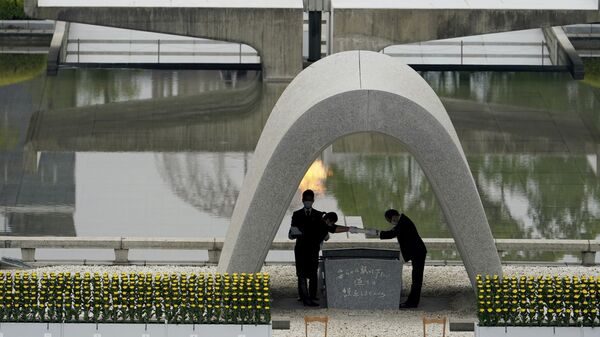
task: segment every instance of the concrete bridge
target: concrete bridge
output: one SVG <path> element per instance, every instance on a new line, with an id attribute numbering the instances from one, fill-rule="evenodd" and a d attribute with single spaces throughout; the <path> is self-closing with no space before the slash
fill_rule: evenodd
<path id="1" fill-rule="evenodd" d="M 330 40 L 331 53 L 360 49 L 364 50 L 379 51 L 388 46 L 413 42 L 434 40 L 499 32 L 563 25 L 578 22 L 594 22 L 600 20 L 597 0 L 584 0 L 566 1 L 552 0 L 548 1 L 532 0 L 474 0 L 416 1 L 379 0 L 373 1 L 349 0 L 331 0 L 332 26 Z"/>
<path id="2" fill-rule="evenodd" d="M 303 11 L 320 14 L 311 17 L 321 22 L 321 13 L 327 15 L 329 27 L 329 54 L 355 49 L 379 51 L 388 46 L 399 44 L 507 31 L 600 21 L 598 0 L 548 1 L 532 0 L 450 0 L 429 2 L 398 0 L 303 0 L 258 0 L 249 1 L 233 0 L 208 0 L 200 2 L 145 0 L 91 0 L 83 2 L 72 0 L 25 0 L 26 13 L 33 17 L 171 34 L 206 38 L 247 44 L 256 49 L 260 55 L 263 69 L 263 78 L 270 80 L 291 80 L 302 68 L 302 37 Z M 316 33 L 309 32 L 311 39 L 309 46 L 321 46 L 320 24 L 315 24 Z"/>
<path id="3" fill-rule="evenodd" d="M 302 70 L 302 40 L 303 6 L 301 0 L 279 0 L 275 1 L 265 0 L 246 1 L 236 0 L 207 0 L 199 2 L 193 2 L 181 0 L 164 1 L 154 0 L 132 0 L 118 1 L 88 0 L 84 1 L 62 0 L 25 0 L 25 12 L 32 17 L 70 22 L 74 22 L 170 34 L 212 39 L 246 44 L 251 46 L 259 52 L 262 61 L 263 77 L 270 80 L 289 80 Z"/>

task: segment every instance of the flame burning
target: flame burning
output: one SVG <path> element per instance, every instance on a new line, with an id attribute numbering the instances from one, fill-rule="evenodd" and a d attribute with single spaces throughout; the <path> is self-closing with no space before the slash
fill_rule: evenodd
<path id="1" fill-rule="evenodd" d="M 316 194 L 323 195 L 325 191 L 325 182 L 327 178 L 333 174 L 323 163 L 321 159 L 317 159 L 310 167 L 306 173 L 299 186 L 299 190 L 303 191 L 307 189 L 312 189 Z"/>

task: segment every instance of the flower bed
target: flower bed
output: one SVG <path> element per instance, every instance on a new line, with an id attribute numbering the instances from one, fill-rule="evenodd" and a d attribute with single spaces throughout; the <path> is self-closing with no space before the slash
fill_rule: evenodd
<path id="1" fill-rule="evenodd" d="M 600 310 L 598 298 L 600 287 L 600 276 L 594 277 L 553 277 L 549 276 L 541 277 L 505 277 L 501 279 L 497 276 L 477 276 L 478 315 L 480 327 L 505 327 L 509 326 L 548 327 L 600 327 Z"/>
<path id="2" fill-rule="evenodd" d="M 0 272 L 0 322 L 109 323 L 156 323 L 181 324 L 270 324 L 270 291 L 268 274 L 177 274 L 123 273 L 119 274 L 61 273 L 4 273 Z"/>

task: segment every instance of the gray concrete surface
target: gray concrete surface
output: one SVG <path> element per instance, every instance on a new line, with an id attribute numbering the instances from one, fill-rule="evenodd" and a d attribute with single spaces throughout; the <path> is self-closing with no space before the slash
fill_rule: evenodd
<path id="1" fill-rule="evenodd" d="M 550 58 L 555 65 L 566 65 L 571 73 L 574 79 L 579 80 L 584 79 L 584 64 L 562 27 L 544 27 L 542 30 L 547 42 L 548 48 L 550 52 Z"/>
<path id="2" fill-rule="evenodd" d="M 167 5 L 160 7 L 40 7 L 37 0 L 25 0 L 25 11 L 31 17 L 90 24 L 204 38 L 248 44 L 259 52 L 263 66 L 263 78 L 270 80 L 291 80 L 302 68 L 302 31 L 303 15 L 302 1 L 298 0 L 298 6 L 283 8 L 252 8 L 250 4 L 247 8 L 240 7 L 230 8 L 171 7 Z"/>
<path id="3" fill-rule="evenodd" d="M 400 44 L 508 31 L 581 23 L 594 22 L 600 20 L 600 12 L 596 9 L 580 9 L 576 10 L 560 9 L 491 9 L 453 8 L 408 8 L 400 2 L 397 6 L 390 6 L 386 8 L 374 8 L 370 3 L 364 4 L 362 8 L 344 8 L 339 6 L 344 2 L 334 1 L 332 5 L 332 26 L 331 39 L 332 53 L 357 49 L 364 50 L 379 51 L 388 46 Z"/>
<path id="4" fill-rule="evenodd" d="M 219 270 L 252 272 L 260 270 L 286 210 L 306 170 L 323 149 L 341 137 L 358 132 L 376 132 L 391 136 L 399 140 L 416 159 L 430 182 L 471 280 L 474 284 L 476 274 L 502 274 L 500 261 L 480 198 L 463 151 L 451 121 L 439 98 L 419 74 L 406 65 L 388 56 L 373 52 L 353 51 L 333 55 L 313 64 L 298 75 L 286 89 L 275 106 L 262 132 L 234 210 L 219 264 Z"/>
<path id="5" fill-rule="evenodd" d="M 48 53 L 47 64 L 47 74 L 51 75 L 55 75 L 57 73 L 60 62 L 65 57 L 60 57 L 64 55 L 63 44 L 65 49 L 66 47 L 65 40 L 68 35 L 68 31 L 69 23 L 61 21 L 57 21 L 55 24 L 55 29 L 50 45 Z"/>
<path id="6" fill-rule="evenodd" d="M 122 263 L 136 263 L 129 259 L 127 254 L 130 249 L 163 250 L 206 250 L 209 254 L 209 261 L 195 261 L 201 263 L 218 263 L 219 257 L 224 245 L 224 239 L 212 237 L 199 238 L 157 237 L 42 237 L 2 236 L 0 240 L 0 248 L 15 249 L 21 249 L 21 259 L 28 261 L 35 261 L 42 265 L 52 263 L 46 259 L 39 260 L 35 259 L 36 249 L 109 249 L 114 250 L 118 260 Z M 497 239 L 495 242 L 497 251 L 524 251 L 565 252 L 574 255 L 580 255 L 585 265 L 597 265 L 596 255 L 600 248 L 600 240 L 561 240 Z M 398 244 L 390 240 L 366 239 L 330 240 L 324 243 L 323 248 L 327 250 L 354 249 L 368 249 L 375 250 L 382 249 L 398 251 Z M 426 238 L 422 240 L 430 251 L 449 250 L 457 250 L 453 239 L 436 239 Z M 285 251 L 290 251 L 294 249 L 295 241 L 286 240 L 276 240 L 271 243 L 270 250 Z M 440 264 L 455 263 L 459 261 L 428 261 L 427 264 Z M 73 259 L 68 261 L 51 261 L 58 264 L 73 263 Z M 112 259 L 98 262 L 110 263 Z M 78 256 L 79 261 L 83 260 L 85 256 Z M 283 262 L 291 260 L 276 260 L 276 262 Z"/>

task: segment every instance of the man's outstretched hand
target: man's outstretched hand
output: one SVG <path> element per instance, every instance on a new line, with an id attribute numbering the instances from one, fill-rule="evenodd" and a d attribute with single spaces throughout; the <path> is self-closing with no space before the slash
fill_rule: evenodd
<path id="1" fill-rule="evenodd" d="M 348 231 L 353 234 L 359 233 L 363 233 L 367 235 L 374 236 L 379 236 L 379 231 L 375 229 L 367 229 L 359 228 L 354 226 L 350 226 Z"/>
<path id="2" fill-rule="evenodd" d="M 365 230 L 365 234 L 372 236 L 379 236 L 379 230 L 373 229 L 367 229 L 369 230 Z"/>
<path id="3" fill-rule="evenodd" d="M 360 233 L 364 233 L 362 229 L 354 226 L 349 226 L 349 230 L 348 231 L 353 234 Z"/>

